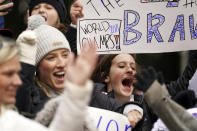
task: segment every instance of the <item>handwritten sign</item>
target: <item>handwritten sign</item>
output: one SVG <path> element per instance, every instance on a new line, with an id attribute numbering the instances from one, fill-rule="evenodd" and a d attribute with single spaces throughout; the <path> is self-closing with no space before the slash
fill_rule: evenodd
<path id="1" fill-rule="evenodd" d="M 84 10 L 85 18 L 78 20 L 78 30 L 77 35 L 78 51 L 86 44 L 94 43 L 97 48 L 97 52 L 101 54 L 114 53 L 147 53 L 170 52 L 197 49 L 197 0 L 157 0 L 79 0 L 84 6 Z"/>
<path id="2" fill-rule="evenodd" d="M 132 129 L 132 128 L 129 123 L 127 117 L 125 117 L 125 116 L 118 113 L 113 112 L 106 110 L 101 109 L 92 107 L 89 107 L 88 110 L 89 114 L 92 119 L 94 124 L 96 125 L 98 130 L 101 131 L 131 131 Z"/>

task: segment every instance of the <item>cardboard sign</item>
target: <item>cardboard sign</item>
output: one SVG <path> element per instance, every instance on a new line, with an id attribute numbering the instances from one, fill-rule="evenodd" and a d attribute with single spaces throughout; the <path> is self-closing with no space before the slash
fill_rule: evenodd
<path id="1" fill-rule="evenodd" d="M 77 35 L 78 52 L 84 44 L 88 44 L 93 43 L 97 46 L 97 52 L 101 54 L 114 53 L 148 53 L 171 52 L 188 50 L 197 49 L 197 0 L 157 0 L 80 0 L 84 7 L 83 12 L 86 16 L 78 21 L 78 37 Z"/>
<path id="2" fill-rule="evenodd" d="M 89 114 L 93 121 L 94 125 L 96 125 L 97 129 L 100 131 L 131 131 L 132 129 L 132 128 L 129 123 L 128 120 L 128 118 L 123 115 L 122 115 L 118 113 L 113 112 L 106 110 L 100 109 L 98 108 L 88 107 L 88 110 Z"/>

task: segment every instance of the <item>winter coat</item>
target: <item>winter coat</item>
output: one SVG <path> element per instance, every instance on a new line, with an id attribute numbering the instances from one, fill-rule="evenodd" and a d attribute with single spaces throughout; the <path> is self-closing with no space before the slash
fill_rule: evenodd
<path id="1" fill-rule="evenodd" d="M 34 118 L 37 112 L 41 110 L 46 102 L 50 99 L 49 98 L 35 83 L 34 80 L 35 66 L 24 63 L 21 63 L 22 69 L 22 70 L 19 74 L 23 82 L 22 86 L 18 89 L 16 97 L 16 106 L 21 114 L 25 116 L 30 118 Z"/>
<path id="2" fill-rule="evenodd" d="M 59 99 L 59 105 L 55 114 L 53 120 L 50 124 L 49 128 L 47 128 L 29 119 L 25 118 L 17 113 L 13 111 L 7 109 L 2 111 L 2 113 L 0 116 L 0 130 L 3 131 L 67 131 L 65 130 L 74 131 L 83 131 L 84 127 L 83 126 L 83 122 L 85 121 L 86 111 L 86 107 L 90 99 L 90 97 L 92 90 L 92 82 L 88 82 L 85 86 L 86 87 L 79 87 L 67 81 L 65 84 L 66 88 L 66 89 Z"/>
<path id="3" fill-rule="evenodd" d="M 151 86 L 147 91 L 144 96 L 145 96 L 145 99 L 150 107 L 151 107 L 156 115 L 161 118 L 162 122 L 163 121 L 170 131 L 195 131 L 197 128 L 197 120 L 182 107 L 172 100 L 171 99 L 169 94 L 165 86 L 161 86 L 157 81 L 154 81 L 154 82 Z"/>

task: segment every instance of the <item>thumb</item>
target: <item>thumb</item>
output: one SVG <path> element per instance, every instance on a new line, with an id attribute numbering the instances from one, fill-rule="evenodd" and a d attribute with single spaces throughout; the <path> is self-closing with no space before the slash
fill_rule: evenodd
<path id="1" fill-rule="evenodd" d="M 36 43 L 36 36 L 35 32 L 30 30 L 25 30 L 27 31 L 22 32 L 17 39 L 17 43 L 20 44 L 21 42 L 26 44 L 33 45 Z"/>
<path id="2" fill-rule="evenodd" d="M 158 81 L 161 85 L 164 84 L 164 80 L 163 73 L 162 72 L 158 72 L 157 77 Z"/>

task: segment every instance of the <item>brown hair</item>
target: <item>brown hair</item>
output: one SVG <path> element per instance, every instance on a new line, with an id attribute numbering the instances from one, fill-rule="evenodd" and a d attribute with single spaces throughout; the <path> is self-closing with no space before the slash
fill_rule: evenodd
<path id="1" fill-rule="evenodd" d="M 68 31 L 67 30 L 68 28 L 65 24 L 58 22 L 56 26 L 54 27 L 56 28 L 62 32 Z"/>
<path id="2" fill-rule="evenodd" d="M 99 57 L 99 61 L 97 66 L 92 76 L 92 80 L 96 83 L 104 83 L 104 81 L 109 74 L 112 63 L 112 60 L 118 55 L 120 54 L 108 54 L 106 55 L 100 55 Z M 130 54 L 135 60 L 136 58 L 137 57 L 133 54 Z"/>

